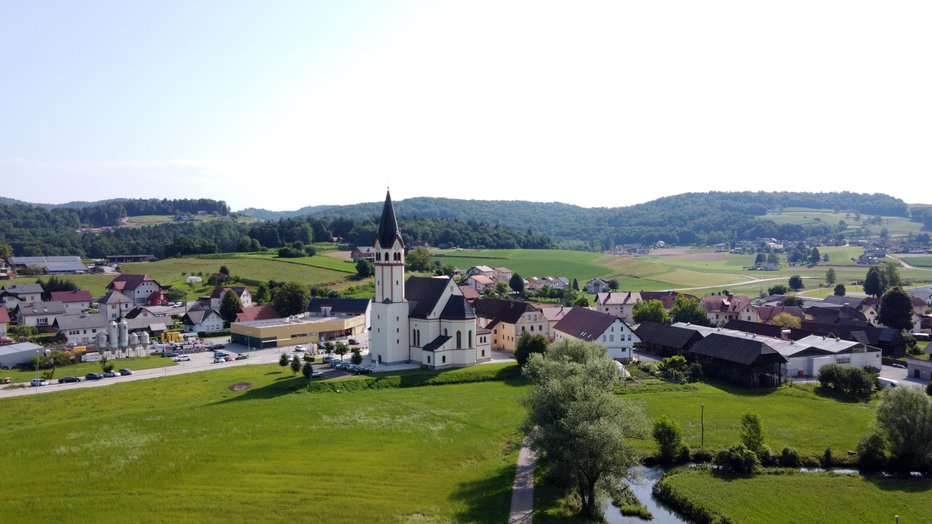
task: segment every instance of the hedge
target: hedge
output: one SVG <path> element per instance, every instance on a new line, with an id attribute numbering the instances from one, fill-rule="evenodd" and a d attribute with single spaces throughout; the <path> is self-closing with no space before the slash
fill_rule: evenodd
<path id="1" fill-rule="evenodd" d="M 402 388 L 480 382 L 513 380 L 522 379 L 520 366 L 514 365 L 500 368 L 495 366 L 481 365 L 469 368 L 441 371 L 426 371 L 418 373 L 368 377 L 360 379 L 320 381 L 308 383 L 307 392 L 347 392 L 377 389 Z"/>

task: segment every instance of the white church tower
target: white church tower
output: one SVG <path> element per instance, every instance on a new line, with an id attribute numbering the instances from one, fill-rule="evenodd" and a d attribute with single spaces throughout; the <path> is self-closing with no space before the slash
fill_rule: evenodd
<path id="1" fill-rule="evenodd" d="M 374 243 L 375 253 L 375 299 L 371 307 L 370 356 L 375 362 L 390 364 L 410 361 L 411 357 L 408 335 L 409 315 L 409 305 L 405 298 L 404 257 L 404 245 L 398 227 L 389 191 L 387 192 L 377 235 Z"/>

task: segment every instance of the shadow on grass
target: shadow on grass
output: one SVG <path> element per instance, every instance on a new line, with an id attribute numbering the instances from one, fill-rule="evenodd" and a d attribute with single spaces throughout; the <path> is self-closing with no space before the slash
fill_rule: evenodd
<path id="1" fill-rule="evenodd" d="M 465 522 L 498 523 L 507 522 L 510 508 L 511 490 L 515 473 L 515 466 L 500 468 L 493 476 L 475 481 L 465 482 L 458 485 L 451 498 L 465 503 L 467 508 L 455 515 L 455 522 Z"/>
<path id="2" fill-rule="evenodd" d="M 932 478 L 926 477 L 908 477 L 904 476 L 890 477 L 874 474 L 869 475 L 862 475 L 862 478 L 869 482 L 882 491 L 891 491 L 909 493 L 924 493 L 932 490 Z"/>
<path id="3" fill-rule="evenodd" d="M 222 400 L 216 403 L 218 404 L 248 400 L 262 400 L 275 398 L 298 392 L 305 392 L 309 380 L 300 375 L 293 376 L 295 377 L 287 376 L 279 377 L 272 383 L 262 387 L 249 389 L 233 397 Z"/>

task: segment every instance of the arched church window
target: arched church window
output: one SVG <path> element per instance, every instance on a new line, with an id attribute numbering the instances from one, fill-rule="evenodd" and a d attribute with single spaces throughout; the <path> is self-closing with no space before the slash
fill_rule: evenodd
<path id="1" fill-rule="evenodd" d="M 462 349 L 462 335 L 461 331 L 457 330 L 456 335 L 456 348 L 458 349 Z"/>
<path id="2" fill-rule="evenodd" d="M 445 363 L 446 361 L 446 357 L 444 354 L 442 357 L 442 363 Z"/>
<path id="3" fill-rule="evenodd" d="M 468 333 L 468 343 L 467 347 L 473 347 L 473 335 L 471 330 L 469 330 Z"/>

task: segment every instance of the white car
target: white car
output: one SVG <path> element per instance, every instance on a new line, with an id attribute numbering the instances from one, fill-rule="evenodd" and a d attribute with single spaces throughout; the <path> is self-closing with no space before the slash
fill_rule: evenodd
<path id="1" fill-rule="evenodd" d="M 297 345 L 294 350 L 296 352 L 306 352 L 307 350 L 305 346 L 301 345 Z"/>
<path id="2" fill-rule="evenodd" d="M 31 380 L 30 385 L 31 387 L 35 387 L 44 386 L 48 385 L 48 381 L 43 379 L 37 378 L 35 378 Z"/>
<path id="3" fill-rule="evenodd" d="M 174 356 L 173 361 L 178 362 L 183 362 L 190 361 L 191 359 L 190 355 L 179 355 L 175 357 Z"/>

